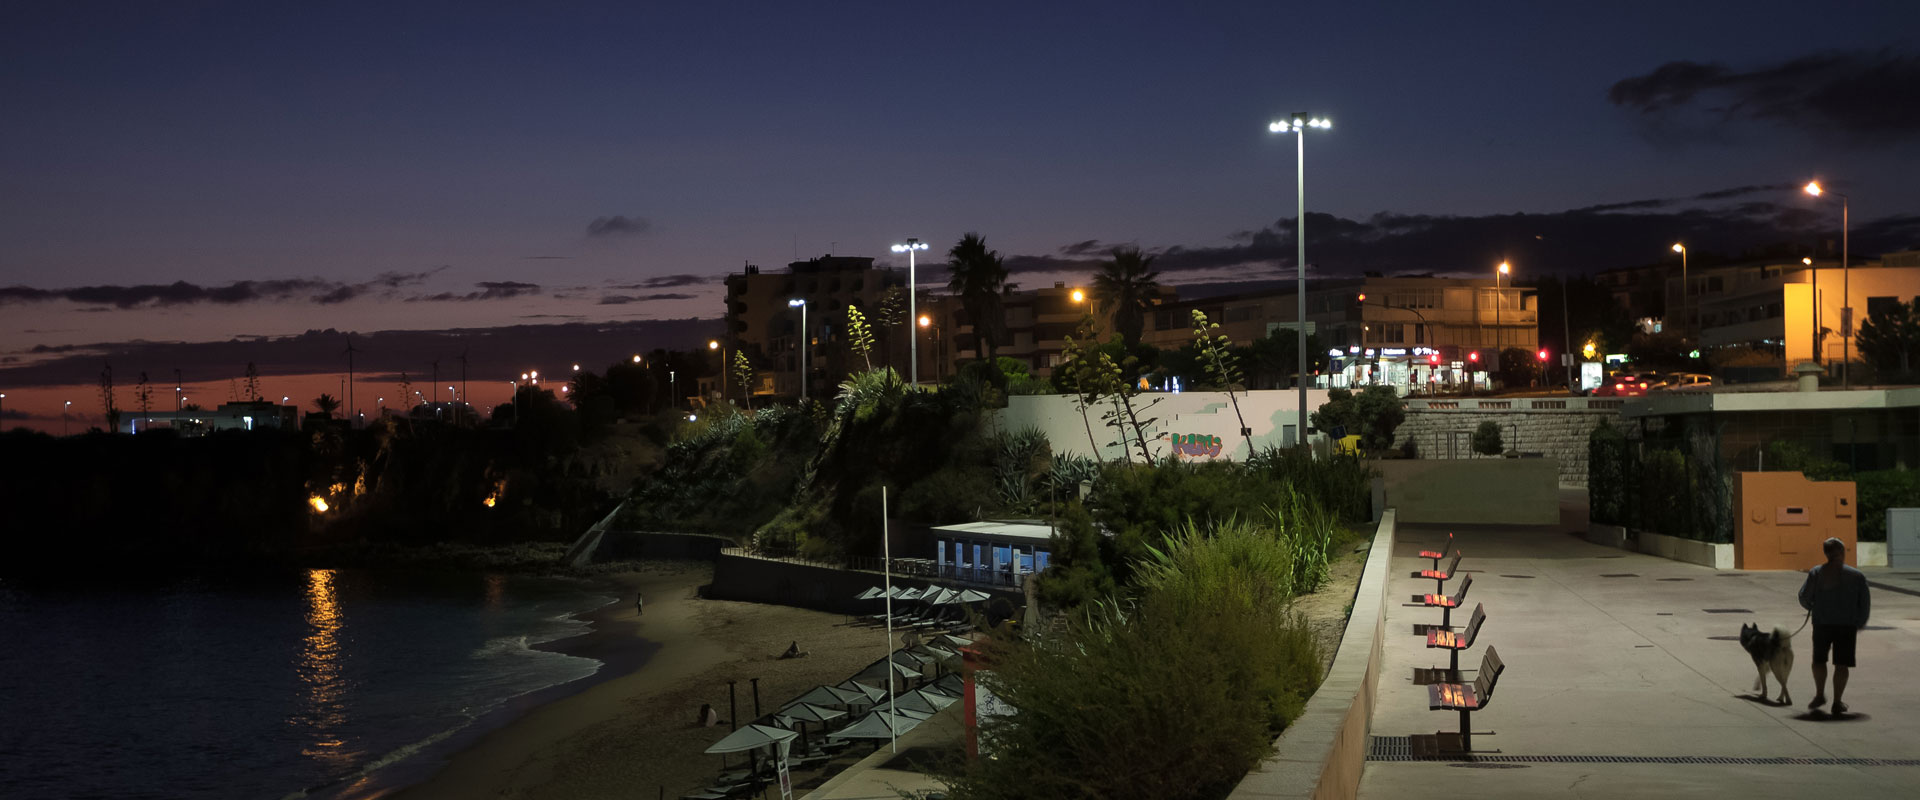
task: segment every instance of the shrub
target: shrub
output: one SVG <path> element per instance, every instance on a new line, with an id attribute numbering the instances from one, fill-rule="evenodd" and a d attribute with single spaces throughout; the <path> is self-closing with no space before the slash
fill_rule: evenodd
<path id="1" fill-rule="evenodd" d="M 1355 455 L 1337 454 L 1331 457 L 1316 459 L 1310 451 L 1302 447 L 1284 449 L 1272 447 L 1249 459 L 1248 468 L 1276 483 L 1289 485 L 1311 498 L 1340 521 L 1359 522 L 1371 520 L 1372 480 L 1377 474 L 1369 462 Z"/>
<path id="2" fill-rule="evenodd" d="M 1325 431 L 1335 427 L 1345 428 L 1345 435 L 1359 435 L 1362 448 L 1377 450 L 1391 447 L 1395 431 L 1405 417 L 1404 403 L 1390 386 L 1369 386 L 1357 395 L 1346 389 L 1332 389 L 1329 393 L 1329 400 L 1311 415 L 1311 421 L 1316 428 Z"/>
<path id="3" fill-rule="evenodd" d="M 982 684 L 1017 712 L 984 720 L 981 729 L 982 749 L 991 753 L 948 778 L 953 798 L 1113 798 L 1222 797 L 1272 750 L 1273 737 L 1298 715 L 1319 679 L 1318 655 L 1309 629 L 1287 607 L 1288 544 L 1250 524 L 1231 523 L 1205 528 L 1187 526 L 1166 540 L 1142 569 L 1142 592 L 1136 600 L 1099 603 L 1060 636 L 1020 644 L 997 638 L 988 645 L 993 671 L 977 673 Z"/>
<path id="4" fill-rule="evenodd" d="M 1920 507 L 1920 471 L 1906 470 L 1863 471 L 1855 475 L 1858 537 L 1862 541 L 1886 541 L 1887 536 L 1885 512 L 1888 508 Z"/>
<path id="5" fill-rule="evenodd" d="M 1629 453 L 1625 435 L 1603 420 L 1589 433 L 1588 480 L 1590 518 L 1596 522 L 1620 525 L 1628 524 L 1626 486 Z"/>
<path id="6" fill-rule="evenodd" d="M 1499 423 L 1491 420 L 1487 420 L 1480 423 L 1472 435 L 1471 440 L 1471 449 L 1477 453 L 1490 456 L 1499 455 L 1505 451 Z"/>

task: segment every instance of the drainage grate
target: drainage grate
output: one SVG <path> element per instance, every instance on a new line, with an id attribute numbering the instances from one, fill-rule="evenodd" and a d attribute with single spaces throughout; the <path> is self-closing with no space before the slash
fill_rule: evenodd
<path id="1" fill-rule="evenodd" d="M 1711 640 L 1728 641 L 1739 641 L 1740 637 L 1736 635 L 1728 636 L 1730 635 L 1720 635 L 1716 636 L 1712 636 L 1706 637 Z"/>
<path id="2" fill-rule="evenodd" d="M 1594 558 L 1601 559 L 1617 559 L 1624 558 L 1624 555 L 1606 555 L 1604 556 L 1597 556 Z"/>
<path id="3" fill-rule="evenodd" d="M 1692 578 L 1659 578 L 1658 581 L 1669 582 L 1677 582 L 1692 581 Z"/>
<path id="4" fill-rule="evenodd" d="M 1532 579 L 1536 576 L 1529 575 L 1510 574 L 1503 574 L 1499 577 L 1517 579 Z"/>
<path id="5" fill-rule="evenodd" d="M 1742 608 L 1710 608 L 1701 610 L 1705 613 L 1714 614 L 1748 614 L 1755 613 L 1751 610 Z"/>
<path id="6" fill-rule="evenodd" d="M 1713 577 L 1744 577 L 1744 574 L 1735 572 L 1724 572 L 1718 573 Z"/>
<path id="7" fill-rule="evenodd" d="M 1412 755 L 1410 736 L 1372 736 L 1367 756 L 1368 761 L 1427 761 L 1463 764 L 1511 765 L 1553 763 L 1674 764 L 1843 766 L 1920 766 L 1920 758 L 1760 757 L 1658 756 L 1578 755 L 1525 755 L 1471 754 L 1421 757 Z"/>
<path id="8" fill-rule="evenodd" d="M 1661 616 L 1672 616 L 1674 612 L 1657 612 L 1656 615 Z"/>
<path id="9" fill-rule="evenodd" d="M 1636 578 L 1641 576 L 1633 573 L 1616 573 L 1614 574 L 1603 574 L 1599 577 L 1608 578 Z"/>

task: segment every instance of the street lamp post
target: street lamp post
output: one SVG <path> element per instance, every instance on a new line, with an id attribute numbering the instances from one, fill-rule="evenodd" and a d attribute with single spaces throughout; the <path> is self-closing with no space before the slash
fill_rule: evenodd
<path id="1" fill-rule="evenodd" d="M 916 238 L 909 238 L 905 244 L 896 244 L 891 247 L 893 252 L 906 252 L 909 256 L 909 309 L 908 319 L 917 319 L 917 283 L 915 271 L 915 252 L 929 249 L 928 244 L 920 241 Z M 910 337 L 910 385 L 918 385 L 917 337 Z"/>
<path id="2" fill-rule="evenodd" d="M 807 315 L 807 302 L 803 299 L 790 299 L 787 305 L 791 308 L 796 307 L 800 309 L 802 317 L 800 329 L 802 343 L 802 357 L 799 367 L 800 391 L 800 397 L 803 407 L 807 398 L 808 381 L 810 364 L 810 335 L 806 321 Z"/>
<path id="3" fill-rule="evenodd" d="M 1326 118 L 1312 117 L 1306 112 L 1294 112 L 1289 121 L 1275 121 L 1269 124 L 1269 131 L 1275 133 L 1293 133 L 1297 140 L 1297 213 L 1296 236 L 1298 249 L 1297 256 L 1297 381 L 1299 396 L 1298 427 L 1298 443 L 1307 442 L 1307 424 L 1308 420 L 1306 376 L 1307 367 L 1306 294 L 1306 274 L 1304 220 L 1304 137 L 1307 127 L 1329 129 L 1332 123 Z"/>
<path id="4" fill-rule="evenodd" d="M 63 424 L 63 436 L 68 435 L 68 412 L 73 401 L 65 401 L 62 414 Z"/>
<path id="5" fill-rule="evenodd" d="M 677 411 L 678 406 L 677 389 L 677 372 L 673 370 L 669 370 L 670 384 L 670 401 L 673 408 Z"/>
<path id="6" fill-rule="evenodd" d="M 1843 358 L 1841 366 L 1843 389 L 1850 388 L 1849 364 L 1850 358 L 1850 341 L 1853 323 L 1849 292 L 1849 254 L 1848 250 L 1849 224 L 1848 196 L 1836 193 L 1842 202 L 1843 230 L 1842 271 L 1843 275 L 1841 336 L 1843 348 Z M 1821 196 L 1825 191 L 1818 181 L 1811 181 L 1803 188 L 1807 194 L 1817 197 Z"/>
<path id="7" fill-rule="evenodd" d="M 726 357 L 726 352 L 717 340 L 709 340 L 709 347 L 710 351 L 718 350 L 720 355 L 720 362 L 719 366 L 720 376 L 722 380 L 720 400 L 723 404 L 727 402 L 726 377 L 727 370 Z"/>
<path id="8" fill-rule="evenodd" d="M 1688 313 L 1690 290 L 1687 275 L 1687 248 L 1681 243 L 1675 243 L 1672 247 L 1673 251 L 1682 255 L 1682 292 L 1681 315 L 1681 333 L 1683 346 L 1687 341 L 1687 333 L 1690 329 L 1690 317 Z"/>
<path id="9" fill-rule="evenodd" d="M 1496 311 L 1496 366 L 1501 362 L 1503 346 L 1502 309 L 1504 299 L 1502 294 L 1501 277 L 1510 273 L 1510 263 L 1503 261 L 1498 265 L 1496 273 L 1496 291 L 1493 298 Z"/>

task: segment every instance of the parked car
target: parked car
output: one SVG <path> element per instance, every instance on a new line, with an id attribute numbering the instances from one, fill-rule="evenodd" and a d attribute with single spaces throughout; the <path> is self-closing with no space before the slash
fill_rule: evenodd
<path id="1" fill-rule="evenodd" d="M 1638 376 L 1630 375 L 1618 375 L 1593 390 L 1592 396 L 1607 397 L 1623 397 L 1644 396 L 1648 389 L 1640 380 Z"/>
<path id="2" fill-rule="evenodd" d="M 1709 389 L 1713 384 L 1712 377 L 1706 374 L 1694 373 L 1681 373 L 1672 376 L 1666 388 L 1675 390 L 1698 389 Z"/>
<path id="3" fill-rule="evenodd" d="M 1653 372 L 1645 372 L 1636 374 L 1637 380 L 1644 390 L 1652 390 L 1665 388 L 1672 385 L 1671 376 L 1663 373 Z"/>

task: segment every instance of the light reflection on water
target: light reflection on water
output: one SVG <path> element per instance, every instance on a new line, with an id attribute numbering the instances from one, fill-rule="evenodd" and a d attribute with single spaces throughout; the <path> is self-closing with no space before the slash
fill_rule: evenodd
<path id="1" fill-rule="evenodd" d="M 345 694 L 340 633 L 343 623 L 335 583 L 336 571 L 328 569 L 308 570 L 305 596 L 307 632 L 298 655 L 296 666 L 301 685 L 302 713 L 290 722 L 306 729 L 306 742 L 301 752 L 309 758 L 332 765 L 343 765 L 353 758 L 341 733 L 346 727 Z"/>

